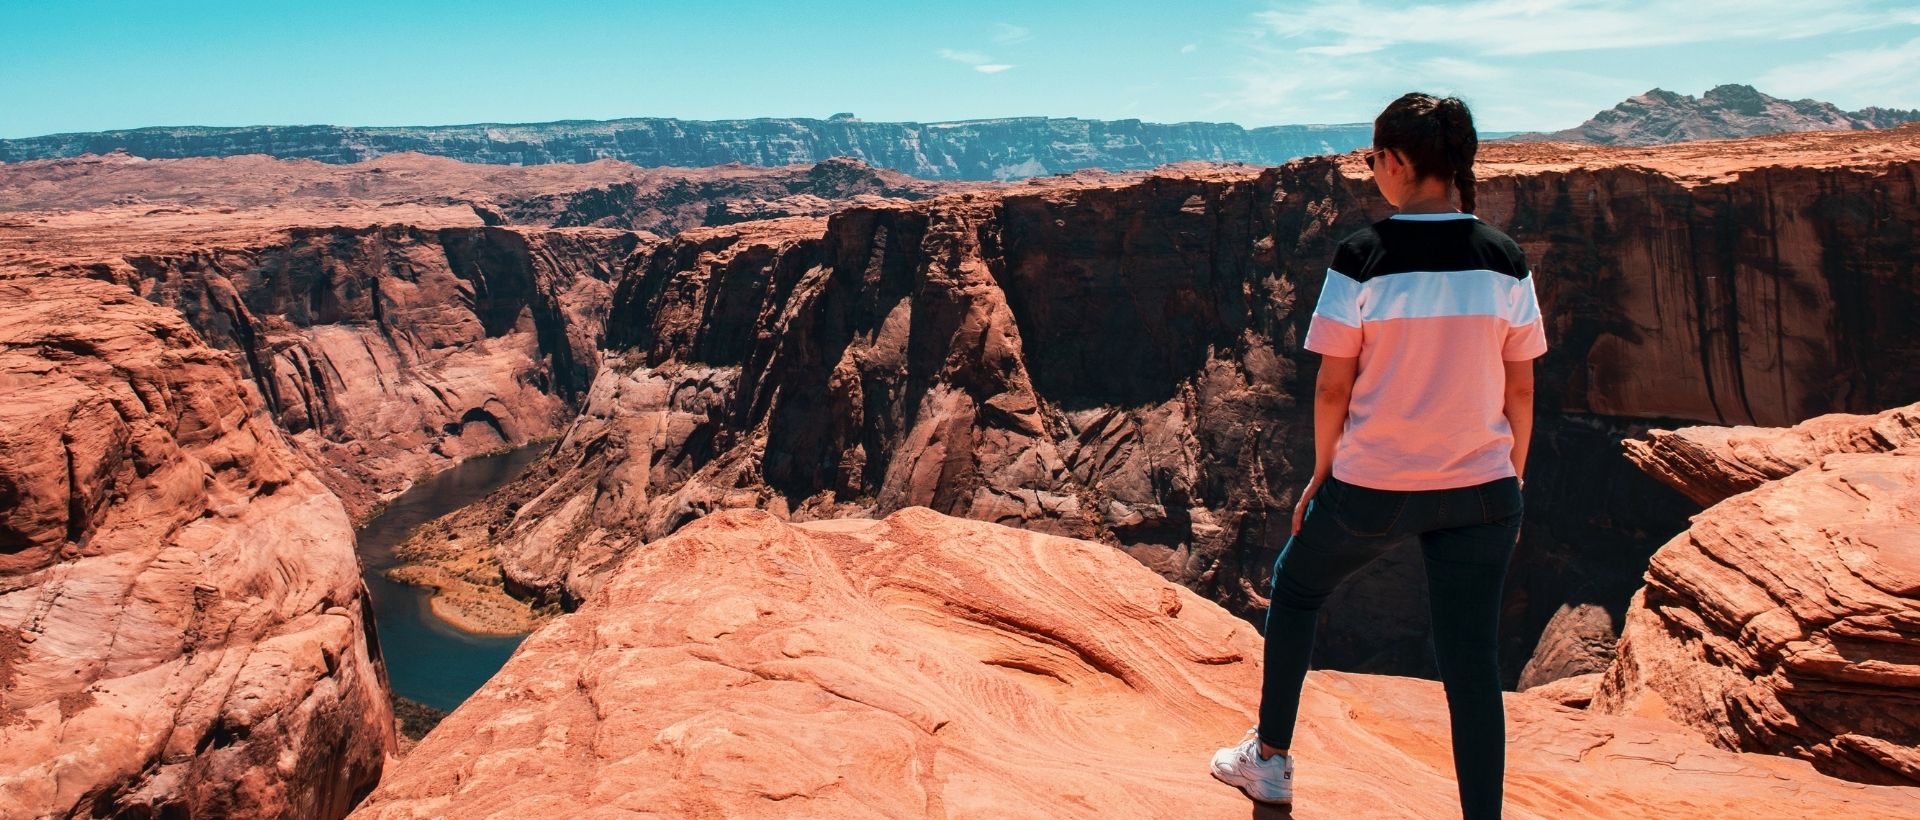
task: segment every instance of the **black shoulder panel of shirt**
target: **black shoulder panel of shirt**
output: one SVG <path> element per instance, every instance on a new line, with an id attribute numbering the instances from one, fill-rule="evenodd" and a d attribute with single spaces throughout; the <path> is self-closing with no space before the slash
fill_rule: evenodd
<path id="1" fill-rule="evenodd" d="M 1399 273 L 1474 270 L 1492 270 L 1520 279 L 1529 276 L 1529 268 L 1520 247 L 1503 232 L 1476 219 L 1422 220 L 1399 220 L 1388 218 L 1379 221 L 1348 236 L 1339 243 L 1330 268 L 1358 281 Z"/>

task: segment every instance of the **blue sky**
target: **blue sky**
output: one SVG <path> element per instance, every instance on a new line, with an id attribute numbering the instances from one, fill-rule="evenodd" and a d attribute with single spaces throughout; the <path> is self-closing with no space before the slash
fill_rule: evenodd
<path id="1" fill-rule="evenodd" d="M 527 2 L 86 2 L 0 1 L 0 137 L 157 125 L 339 124 L 385 125 L 661 116 L 702 119 L 854 113 L 867 120 L 941 120 L 1023 115 L 1227 121 L 1249 124 L 1367 121 L 1399 92 L 1416 89 L 1462 95 L 1485 130 L 1554 129 L 1573 125 L 1619 100 L 1655 87 L 1695 94 L 1723 82 L 1749 83 L 1779 97 L 1818 97 L 1850 109 L 1870 105 L 1920 109 L 1920 3 L 1898 2 L 1731 0 L 1486 0 L 1439 4 L 1383 0 L 1016 2 Z"/>

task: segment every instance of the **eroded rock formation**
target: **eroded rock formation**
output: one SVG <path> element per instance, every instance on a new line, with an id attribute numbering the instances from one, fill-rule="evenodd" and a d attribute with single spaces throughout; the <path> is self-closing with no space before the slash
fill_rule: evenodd
<path id="1" fill-rule="evenodd" d="M 151 300 L 179 309 L 212 344 L 236 354 L 279 423 L 322 469 L 357 518 L 418 479 L 466 457 L 549 436 L 562 427 L 598 369 L 597 340 L 614 271 L 642 240 L 630 231 L 439 228 L 394 226 L 291 230 L 282 244 L 164 256 L 135 256 L 113 277 Z"/>
<path id="2" fill-rule="evenodd" d="M 1334 240 L 1386 211 L 1354 158 L 1317 158 L 1260 173 L 1227 169 L 1166 171 L 1138 181 L 1063 181 L 840 212 L 821 223 L 799 220 L 692 231 L 635 256 L 617 283 L 604 337 L 607 363 L 583 416 L 546 464 L 458 525 L 467 546 L 491 539 L 511 587 L 531 598 L 580 602 L 618 555 L 715 509 L 751 505 L 800 519 L 879 515 L 909 506 L 1116 544 L 1159 573 L 1254 619 L 1294 496 L 1311 466 L 1309 393 L 1316 361 L 1297 347 Z M 1919 222 L 1876 219 L 1915 199 L 1920 128 L 1900 131 L 1809 135 L 1643 150 L 1527 145 L 1488 146 L 1479 213 L 1520 240 L 1538 274 L 1553 347 L 1541 364 L 1540 419 L 1528 485 L 1530 516 L 1510 579 L 1505 657 L 1511 682 L 1542 646 L 1557 648 L 1529 671 L 1528 683 L 1601 670 L 1652 546 L 1682 528 L 1691 507 L 1618 457 L 1618 441 L 1666 418 L 1774 424 L 1920 393 L 1920 355 L 1902 341 L 1920 336 Z M 1404 550 L 1368 569 L 1330 603 L 1320 659 L 1340 669 L 1430 674 L 1419 562 Z"/>
<path id="3" fill-rule="evenodd" d="M 1631 444 L 1656 473 L 1705 501 L 1760 474 L 1788 473 L 1717 503 L 1694 518 L 1692 527 L 1658 550 L 1629 611 L 1618 654 L 1593 698 L 1596 710 L 1664 715 L 1693 727 L 1722 747 L 1793 755 L 1810 760 L 1822 772 L 1866 782 L 1920 784 L 1920 566 L 1920 442 L 1911 435 L 1918 404 L 1870 417 L 1827 416 L 1790 429 L 1687 429 Z M 1885 445 L 1905 437 L 1897 450 Z"/>
<path id="4" fill-rule="evenodd" d="M 1247 815 L 1251 804 L 1205 771 L 1212 750 L 1239 740 L 1257 714 L 1261 642 L 1250 625 L 1104 545 L 951 517 L 912 505 L 885 517 L 790 524 L 761 509 L 720 511 L 627 555 L 582 608 L 542 627 L 483 689 L 440 723 L 383 781 L 354 818 L 662 813 L 677 816 L 832 817 L 1222 817 Z M 1920 789 L 1860 786 L 1817 775 L 1802 761 L 1718 750 L 1671 722 L 1572 710 L 1517 692 L 1506 697 L 1511 737 L 1507 792 L 1511 817 L 1896 816 L 1912 812 Z M 1309 674 L 1297 744 L 1296 817 L 1438 817 L 1457 812 L 1441 687 L 1430 681 L 1316 671 Z"/>
<path id="5" fill-rule="evenodd" d="M 345 509 L 291 450 L 224 354 L 207 346 L 178 314 L 102 282 L 57 277 L 0 279 L 0 813 L 9 817 L 132 816 L 339 817 L 371 788 L 396 742 L 384 677 Z"/>
<path id="6" fill-rule="evenodd" d="M 19 209 L 0 230 L 0 270 L 90 277 L 119 283 L 183 313 L 203 338 L 234 355 L 279 421 L 358 520 L 423 476 L 470 455 L 554 435 L 565 427 L 597 371 L 600 336 L 614 277 L 637 249 L 658 238 L 639 227 L 670 232 L 774 209 L 823 214 L 850 204 L 929 195 L 937 186 L 843 160 L 792 168 L 641 169 L 618 162 L 499 170 L 415 155 L 344 167 L 248 159 L 149 161 L 118 157 L 31 163 L 0 169 L 0 209 Z"/>

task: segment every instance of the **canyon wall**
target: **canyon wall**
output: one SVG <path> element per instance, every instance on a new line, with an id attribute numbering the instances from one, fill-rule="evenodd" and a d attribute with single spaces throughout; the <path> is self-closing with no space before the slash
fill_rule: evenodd
<path id="1" fill-rule="evenodd" d="M 1163 575 L 1254 619 L 1295 495 L 1311 467 L 1309 394 L 1316 361 L 1298 347 L 1334 241 L 1387 211 L 1351 158 L 1315 158 L 1268 171 L 1170 171 L 1133 183 L 1040 184 L 893 207 L 848 209 L 820 224 L 797 220 L 690 232 L 637 256 L 617 283 L 605 335 L 607 366 L 561 447 L 523 482 L 459 519 L 492 543 L 511 587 L 529 597 L 578 604 L 621 553 L 716 509 L 754 505 L 799 519 L 882 514 L 909 506 L 1115 544 Z M 1537 272 L 1552 348 L 1540 364 L 1539 426 L 1528 481 L 1529 517 L 1510 577 L 1504 653 L 1509 681 L 1529 684 L 1602 670 L 1652 548 L 1684 526 L 1693 506 L 1618 457 L 1619 439 L 1671 419 L 1775 424 L 1920 394 L 1920 280 L 1914 276 L 1917 221 L 1891 218 L 1916 208 L 1916 155 L 1845 152 L 1834 162 L 1769 159 L 1766 144 L 1706 161 L 1655 152 L 1555 168 L 1561 147 L 1489 146 L 1479 214 L 1519 240 Z M 1418 557 L 1403 550 L 1367 569 L 1329 604 L 1319 659 L 1338 669 L 1432 675 Z"/>
<path id="2" fill-rule="evenodd" d="M 722 510 L 626 556 L 584 605 L 532 634 L 503 669 L 402 759 L 352 817 L 367 819 L 554 816 L 1103 818 L 1244 817 L 1254 809 L 1238 791 L 1207 776 L 1208 756 L 1240 741 L 1256 719 L 1262 666 L 1260 637 L 1252 626 L 1104 545 L 958 518 L 910 505 L 881 518 L 789 523 L 762 509 Z M 1529 694 L 1507 693 L 1506 806 L 1519 817 L 1912 817 L 1920 789 L 1862 785 L 1820 776 L 1803 761 L 1719 750 L 1672 722 L 1568 709 Z M 1433 818 L 1458 813 L 1443 694 L 1437 682 L 1316 670 L 1308 673 L 1296 739 L 1295 818 Z"/>
<path id="3" fill-rule="evenodd" d="M 1689 428 L 1627 442 L 1634 459 L 1710 507 L 1656 553 L 1629 611 L 1618 655 L 1599 682 L 1592 708 L 1672 718 L 1694 728 L 1721 747 L 1804 757 L 1827 774 L 1873 783 L 1920 784 L 1920 622 L 1920 403 L 1872 416 L 1826 416 L 1786 430 Z"/>
<path id="4" fill-rule="evenodd" d="M 179 315 L 110 284 L 65 277 L 0 278 L 0 805 L 7 816 L 339 818 L 373 787 L 395 742 L 386 681 L 346 510 L 292 450 L 226 354 L 208 347 Z"/>
<path id="5" fill-rule="evenodd" d="M 357 518 L 414 482 L 465 457 L 552 435 L 572 416 L 572 405 L 590 385 L 598 365 L 597 342 L 614 271 L 642 240 L 630 231 L 423 227 L 376 225 L 362 228 L 292 228 L 258 246 L 133 255 L 95 272 L 181 313 L 209 343 L 234 354 L 278 423 L 312 459 Z"/>

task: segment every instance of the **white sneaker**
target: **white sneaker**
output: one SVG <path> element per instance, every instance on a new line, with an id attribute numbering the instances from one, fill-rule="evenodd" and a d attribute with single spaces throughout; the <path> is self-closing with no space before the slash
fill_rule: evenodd
<path id="1" fill-rule="evenodd" d="M 1215 778 L 1239 788 L 1254 800 L 1267 803 L 1290 804 L 1292 799 L 1292 787 L 1293 761 L 1290 755 L 1277 754 L 1263 761 L 1259 755 L 1260 743 L 1256 727 L 1248 730 L 1244 739 L 1236 746 L 1219 749 L 1212 757 L 1211 772 Z"/>

